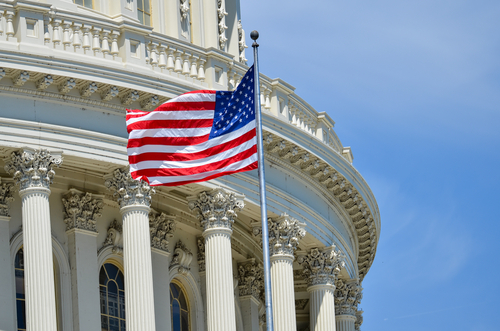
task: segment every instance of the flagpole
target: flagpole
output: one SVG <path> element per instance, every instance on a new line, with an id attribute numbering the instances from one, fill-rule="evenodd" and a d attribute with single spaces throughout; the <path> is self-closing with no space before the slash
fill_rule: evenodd
<path id="1" fill-rule="evenodd" d="M 258 164 L 261 212 L 262 234 L 263 255 L 264 273 L 264 277 L 266 324 L 267 331 L 274 331 L 272 307 L 271 282 L 269 252 L 269 239 L 267 213 L 265 179 L 263 142 L 262 119 L 261 114 L 260 91 L 259 75 L 258 56 L 258 49 L 259 45 L 257 41 L 259 34 L 255 29 L 250 35 L 252 40 L 254 40 L 252 45 L 254 57 L 254 79 L 255 83 L 254 94 L 254 99 L 256 120 Z"/>

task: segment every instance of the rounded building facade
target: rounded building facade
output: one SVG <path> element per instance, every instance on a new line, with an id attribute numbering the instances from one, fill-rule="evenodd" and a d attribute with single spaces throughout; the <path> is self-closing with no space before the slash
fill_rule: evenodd
<path id="1" fill-rule="evenodd" d="M 132 180 L 128 172 L 125 108 L 149 110 L 180 94 L 201 89 L 234 90 L 248 68 L 245 37 L 238 0 L 4 0 L 0 2 L 0 302 L 0 330 L 74 331 L 81 330 L 257 331 L 266 329 L 258 177 L 257 170 L 226 176 L 200 183 L 171 187 L 150 187 L 145 183 Z M 352 165 L 351 149 L 342 145 L 333 128 L 335 122 L 324 112 L 318 112 L 296 94 L 294 87 L 280 79 L 272 79 L 261 73 L 260 99 L 263 119 L 274 330 L 358 331 L 362 322 L 362 282 L 374 259 L 380 231 L 380 216 L 376 201 L 367 183 Z"/>

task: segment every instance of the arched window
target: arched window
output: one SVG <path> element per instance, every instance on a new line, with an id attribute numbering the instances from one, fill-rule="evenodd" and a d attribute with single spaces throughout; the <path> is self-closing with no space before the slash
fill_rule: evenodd
<path id="1" fill-rule="evenodd" d="M 180 283 L 174 280 L 170 285 L 170 301 L 171 309 L 172 331 L 190 331 L 189 322 L 189 303 L 187 298 L 186 293 Z"/>
<path id="2" fill-rule="evenodd" d="M 24 253 L 22 248 L 17 251 L 14 264 L 15 270 L 15 277 L 16 299 L 17 325 L 18 330 L 26 330 L 26 323 L 25 300 L 24 272 Z"/>
<path id="3" fill-rule="evenodd" d="M 101 267 L 99 276 L 100 290 L 101 323 L 101 331 L 125 331 L 125 303 L 124 280 L 124 276 L 121 270 L 115 265 L 111 263 L 106 263 Z"/>

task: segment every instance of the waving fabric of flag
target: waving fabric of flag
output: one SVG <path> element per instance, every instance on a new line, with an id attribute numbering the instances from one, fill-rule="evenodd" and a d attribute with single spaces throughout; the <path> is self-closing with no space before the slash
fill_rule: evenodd
<path id="1" fill-rule="evenodd" d="M 252 66 L 242 79 L 235 91 L 222 91 L 202 90 L 185 93 L 166 102 L 153 111 L 127 110 L 126 122 L 129 138 L 127 147 L 131 174 L 134 179 L 144 179 L 154 186 L 162 185 L 173 186 L 203 181 L 229 174 L 256 169 L 258 165 L 257 158 L 254 93 L 254 75 Z"/>

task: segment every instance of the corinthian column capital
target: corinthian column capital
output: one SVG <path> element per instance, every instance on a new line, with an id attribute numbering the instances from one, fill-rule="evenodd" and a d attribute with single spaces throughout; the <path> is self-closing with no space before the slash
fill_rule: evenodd
<path id="1" fill-rule="evenodd" d="M 285 213 L 275 219 L 268 218 L 270 256 L 271 255 L 288 255 L 293 257 L 294 252 L 298 246 L 299 240 L 303 238 L 306 233 L 305 228 L 306 224 L 301 222 Z M 262 228 L 259 221 L 251 224 L 254 226 L 253 231 L 254 236 L 262 236 Z"/>
<path id="2" fill-rule="evenodd" d="M 14 197 L 13 196 L 15 189 L 15 187 L 13 183 L 9 182 L 2 182 L 2 180 L 0 177 L 0 216 L 6 217 L 10 217 L 9 208 L 9 203 L 14 201 Z"/>
<path id="3" fill-rule="evenodd" d="M 138 181 L 133 179 L 129 172 L 127 167 L 123 169 L 116 169 L 112 174 L 105 176 L 105 185 L 109 190 L 113 191 L 113 195 L 119 203 L 121 208 L 129 206 L 145 206 L 149 208 L 151 201 L 151 195 L 155 193 L 154 188 L 151 188 L 148 183 L 142 180 Z"/>
<path id="4" fill-rule="evenodd" d="M 243 196 L 238 196 L 233 193 L 226 192 L 225 190 L 218 188 L 211 191 L 205 191 L 196 196 L 188 197 L 188 206 L 191 210 L 196 212 L 204 231 L 214 228 L 225 228 L 232 231 L 232 225 L 237 216 L 236 211 L 243 209 L 244 205 Z"/>
<path id="5" fill-rule="evenodd" d="M 149 223 L 151 239 L 151 247 L 165 251 L 165 252 L 169 252 L 168 246 L 169 238 L 173 238 L 173 233 L 176 228 L 175 215 L 168 215 L 164 213 L 160 213 L 155 211 L 151 211 L 149 215 Z"/>
<path id="6" fill-rule="evenodd" d="M 349 315 L 356 316 L 358 309 L 358 305 L 361 301 L 362 297 L 362 288 L 358 280 L 350 281 L 345 281 L 339 278 L 335 283 L 336 288 L 335 291 L 335 311 L 336 315 Z"/>
<path id="7" fill-rule="evenodd" d="M 63 196 L 62 200 L 64 211 L 64 221 L 66 224 L 66 230 L 76 229 L 89 230 L 87 231 L 97 232 L 96 227 L 96 221 L 102 214 L 103 205 L 102 196 L 89 193 L 82 192 L 76 189 L 71 189 Z"/>
<path id="8" fill-rule="evenodd" d="M 298 262 L 303 268 L 302 274 L 307 281 L 309 286 L 320 285 L 327 285 L 334 286 L 338 275 L 340 271 L 345 265 L 345 256 L 340 250 L 336 250 L 335 244 L 322 250 L 318 248 L 314 248 L 306 255 L 300 255 L 298 258 Z"/>
<path id="9" fill-rule="evenodd" d="M 238 265 L 238 285 L 239 293 L 240 297 L 247 296 L 251 296 L 257 300 L 258 303 L 261 299 L 261 294 L 263 290 L 264 286 L 263 279 L 263 266 L 255 262 L 255 259 L 250 259 Z"/>
<path id="10" fill-rule="evenodd" d="M 55 172 L 52 168 L 55 166 L 59 167 L 63 160 L 60 152 L 50 152 L 44 149 L 36 150 L 29 148 L 25 148 L 22 150 L 13 152 L 6 160 L 4 169 L 12 176 L 19 186 L 21 191 L 30 188 L 42 188 L 49 189 L 54 177 Z"/>
<path id="11" fill-rule="evenodd" d="M 356 331 L 360 331 L 360 328 L 363 322 L 363 317 L 362 315 L 364 311 L 362 310 L 358 310 L 356 313 L 355 330 Z"/>

